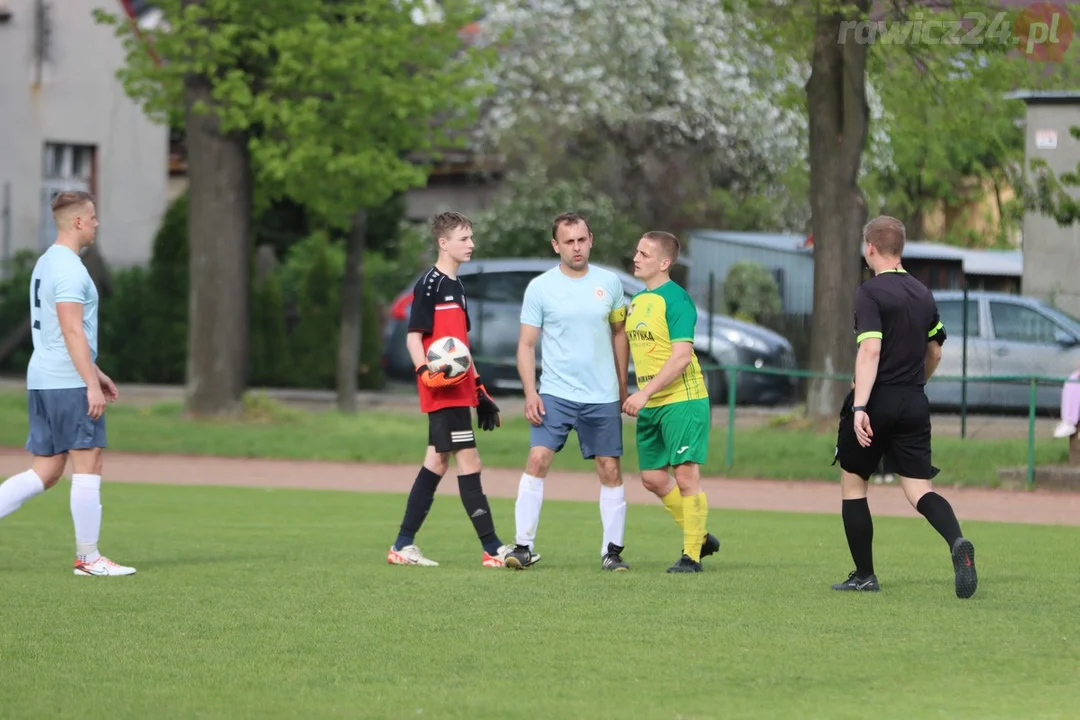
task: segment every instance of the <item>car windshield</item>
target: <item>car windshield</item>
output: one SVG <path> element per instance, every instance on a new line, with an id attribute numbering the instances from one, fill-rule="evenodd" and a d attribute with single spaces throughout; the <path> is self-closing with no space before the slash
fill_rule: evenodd
<path id="1" fill-rule="evenodd" d="M 1055 307 L 1047 307 L 1048 313 L 1065 325 L 1069 327 L 1075 334 L 1080 335 L 1080 319 Z"/>

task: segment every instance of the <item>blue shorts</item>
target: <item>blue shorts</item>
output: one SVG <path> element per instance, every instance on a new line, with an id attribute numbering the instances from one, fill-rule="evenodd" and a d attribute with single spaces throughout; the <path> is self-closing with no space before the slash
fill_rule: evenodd
<path id="1" fill-rule="evenodd" d="M 73 450 L 100 448 L 106 447 L 106 426 L 104 414 L 95 421 L 88 416 L 87 389 L 83 388 L 28 390 L 29 433 L 25 449 L 35 456 L 54 456 Z"/>
<path id="2" fill-rule="evenodd" d="M 541 393 L 541 398 L 545 411 L 541 426 L 531 426 L 530 437 L 530 447 L 547 447 L 557 452 L 562 449 L 571 430 L 577 431 L 583 459 L 591 459 L 595 457 L 621 457 L 623 451 L 621 406 L 619 402 L 592 404 L 576 402 Z"/>

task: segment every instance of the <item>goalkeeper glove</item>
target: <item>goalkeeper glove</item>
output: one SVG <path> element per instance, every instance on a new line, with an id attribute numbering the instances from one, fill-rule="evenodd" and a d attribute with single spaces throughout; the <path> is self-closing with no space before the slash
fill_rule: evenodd
<path id="1" fill-rule="evenodd" d="M 499 408 L 494 402 L 483 384 L 477 379 L 477 389 L 476 391 L 478 403 L 477 407 L 478 425 L 482 430 L 489 431 L 501 426 L 501 422 L 499 414 Z"/>
<path id="2" fill-rule="evenodd" d="M 431 370 L 428 365 L 422 365 L 416 368 L 416 373 L 422 383 L 427 387 L 432 389 L 436 389 L 454 386 L 463 381 L 468 373 L 462 373 L 453 377 L 448 376 L 450 366 L 443 366 L 434 371 Z"/>

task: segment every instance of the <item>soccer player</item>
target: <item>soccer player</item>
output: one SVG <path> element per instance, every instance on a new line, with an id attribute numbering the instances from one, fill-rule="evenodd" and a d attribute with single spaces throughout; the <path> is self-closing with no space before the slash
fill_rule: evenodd
<path id="1" fill-rule="evenodd" d="M 637 419 L 636 438 L 643 486 L 658 496 L 683 531 L 683 555 L 668 569 L 668 573 L 702 573 L 701 559 L 719 551 L 719 540 L 707 532 L 707 500 L 700 481 L 700 467 L 707 459 L 711 412 L 706 384 L 693 348 L 697 314 L 696 306 L 687 292 L 670 278 L 670 269 L 680 254 L 680 243 L 673 234 L 654 230 L 641 237 L 634 258 L 634 275 L 645 282 L 646 288 L 632 297 L 627 315 L 627 333 L 636 371 L 637 390 L 623 403 L 624 412 Z"/>
<path id="2" fill-rule="evenodd" d="M 930 479 L 937 473 L 931 462 L 931 414 L 924 386 L 939 364 L 946 335 L 932 293 L 903 269 L 901 258 L 905 242 L 905 226 L 893 217 L 881 216 L 869 222 L 863 229 L 863 255 L 874 276 L 856 289 L 854 304 L 854 330 L 858 347 L 855 365 L 855 385 L 841 411 L 835 455 L 841 467 L 842 519 L 855 570 L 832 589 L 846 591 L 880 591 L 872 556 L 873 525 L 867 499 L 867 481 L 886 453 L 910 503 L 943 536 L 952 556 L 957 598 L 971 598 L 977 587 L 974 546 L 964 537 L 950 502 L 935 492 Z"/>
<path id="3" fill-rule="evenodd" d="M 530 448 L 515 507 L 516 545 L 506 558 L 506 566 L 521 570 L 541 559 L 533 550 L 543 501 L 543 484 L 555 454 L 562 449 L 571 430 L 576 430 L 584 459 L 594 459 L 601 484 L 599 504 L 602 527 L 601 568 L 608 571 L 627 571 L 630 566 L 623 560 L 626 505 L 620 463 L 622 452 L 621 400 L 625 399 L 629 349 L 625 332 L 625 305 L 623 285 L 615 273 L 588 265 L 593 237 L 585 218 L 575 213 L 563 213 L 553 220 L 551 246 L 560 259 L 560 264 L 529 282 L 524 295 L 517 358 L 518 369 L 525 391 L 525 414 L 531 425 Z M 539 392 L 536 388 L 536 341 L 541 340 L 542 370 Z"/>
<path id="4" fill-rule="evenodd" d="M 432 234 L 438 250 L 437 262 L 415 284 L 406 344 L 416 370 L 421 411 L 429 415 L 428 445 L 424 462 L 412 487 L 398 536 L 388 553 L 389 564 L 435 566 L 439 564 L 424 556 L 414 541 L 433 503 L 437 486 L 449 468 L 451 454 L 457 467 L 460 498 L 483 547 L 482 564 L 486 567 L 504 567 L 504 557 L 510 546 L 503 546 L 496 533 L 489 504 L 481 484 L 481 463 L 473 431 L 472 408 L 477 407 L 478 424 L 485 432 L 501 425 L 498 408 L 477 376 L 474 365 L 468 372 L 452 377 L 448 376 L 449 367 L 430 371 L 426 357 L 428 348 L 434 340 L 451 335 L 467 344 L 471 325 L 464 288 L 456 273 L 460 265 L 470 260 L 474 245 L 471 221 L 460 213 L 449 212 L 436 215 L 432 221 Z"/>
<path id="5" fill-rule="evenodd" d="M 76 543 L 75 576 L 123 576 L 135 573 L 135 568 L 118 565 L 99 553 L 98 544 L 102 519 L 100 489 L 106 434 L 105 406 L 119 397 L 115 384 L 95 364 L 98 353 L 98 292 L 80 257 L 80 252 L 94 242 L 98 224 L 94 198 L 87 192 L 63 192 L 54 197 L 51 207 L 58 233 L 55 243 L 41 255 L 33 269 L 29 291 L 33 349 L 27 372 L 29 431 L 25 449 L 33 455 L 31 468 L 6 480 L 0 487 L 0 519 L 14 512 L 26 501 L 57 484 L 70 456 L 73 470 L 69 502 Z"/>

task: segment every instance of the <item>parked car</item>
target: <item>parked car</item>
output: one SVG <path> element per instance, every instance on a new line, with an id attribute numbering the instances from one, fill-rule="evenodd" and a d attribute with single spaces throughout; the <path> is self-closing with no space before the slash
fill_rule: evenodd
<path id="1" fill-rule="evenodd" d="M 459 272 L 469 302 L 472 325 L 469 340 L 480 374 L 491 392 L 522 391 L 522 386 L 516 367 L 516 355 L 520 324 L 520 315 L 525 289 L 532 279 L 555 266 L 557 261 L 538 258 L 475 260 L 460 267 Z M 793 347 L 785 338 L 768 329 L 715 313 L 710 333 L 708 312 L 699 306 L 695 350 L 702 365 L 741 365 L 776 368 L 795 368 Z M 406 327 L 412 300 L 412 291 L 419 274 L 392 304 L 385 330 L 383 363 L 388 377 L 404 380 L 415 379 L 415 370 L 405 348 Z M 792 378 L 779 375 L 743 372 L 738 375 L 736 398 L 738 403 L 767 405 L 794 402 L 796 384 Z M 705 371 L 711 402 L 721 403 L 727 400 L 726 376 L 723 371 Z M 627 300 L 645 287 L 643 282 L 623 271 L 611 267 L 593 264 L 614 272 L 622 281 Z M 631 358 L 628 387 L 637 387 Z M 541 347 L 537 345 L 537 373 L 539 378 Z"/>
<path id="2" fill-rule="evenodd" d="M 980 291 L 968 293 L 967 368 L 967 403 L 972 409 L 1026 411 L 1029 406 L 1029 382 L 991 382 L 979 378 L 989 376 L 1039 376 L 1065 379 L 1080 366 L 1080 321 L 1040 300 L 1023 296 Z M 963 373 L 963 291 L 935 291 L 934 295 L 947 336 L 942 360 L 935 376 L 962 377 Z M 926 389 L 932 406 L 953 409 L 961 405 L 961 380 L 931 380 Z M 1060 382 L 1037 384 L 1036 405 L 1039 412 L 1056 414 L 1060 407 L 1062 386 Z"/>

